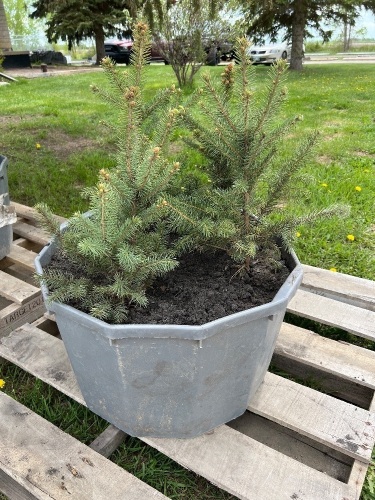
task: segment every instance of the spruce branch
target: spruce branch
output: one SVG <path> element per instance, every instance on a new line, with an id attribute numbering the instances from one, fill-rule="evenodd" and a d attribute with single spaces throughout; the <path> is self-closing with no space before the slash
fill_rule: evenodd
<path id="1" fill-rule="evenodd" d="M 112 94 L 104 89 L 101 89 L 94 85 L 90 87 L 93 93 L 99 96 L 103 101 L 113 105 L 115 106 L 119 106 L 120 105 L 122 100 L 121 96 L 115 95 Z M 102 123 L 106 125 L 109 127 L 111 126 L 105 122 Z"/>
<path id="2" fill-rule="evenodd" d="M 248 52 L 250 46 L 249 41 L 245 38 L 239 38 L 237 42 L 237 56 L 241 62 L 239 74 L 240 75 L 239 79 L 240 79 L 239 83 L 241 95 L 239 102 L 243 109 L 243 125 L 245 130 L 249 130 L 249 121 L 251 117 L 250 112 L 250 105 L 253 94 L 249 88 L 249 81 L 254 77 L 254 72 L 251 70 L 252 66 L 250 63 L 247 52 Z M 248 144 L 249 136 L 245 136 L 245 148 Z"/>
<path id="3" fill-rule="evenodd" d="M 286 93 L 285 89 L 280 86 L 285 81 L 286 63 L 284 60 L 280 60 L 270 68 L 269 75 L 269 82 L 266 101 L 260 113 L 259 119 L 255 126 L 254 134 L 256 134 L 261 131 L 270 118 L 274 113 L 274 111 L 279 109 L 281 102 L 285 99 Z"/>
<path id="4" fill-rule="evenodd" d="M 275 180 L 269 189 L 267 199 L 262 209 L 266 212 L 271 210 L 271 206 L 275 206 L 275 200 L 279 200 L 283 198 L 291 188 L 291 181 L 295 173 L 305 165 L 312 152 L 312 148 L 316 145 L 319 134 L 316 130 L 315 132 L 311 134 L 302 142 L 292 158 L 291 158 L 289 162 L 285 162 L 282 167 L 278 169 L 277 175 Z"/>
<path id="5" fill-rule="evenodd" d="M 143 77 L 143 73 L 146 66 L 150 59 L 151 43 L 151 32 L 149 26 L 144 22 L 140 20 L 135 23 L 133 30 L 133 34 L 134 40 L 132 48 L 131 62 L 135 70 L 134 73 L 134 86 L 141 89 Z"/>
<path id="6" fill-rule="evenodd" d="M 215 108 L 220 115 L 220 116 L 226 123 L 229 128 L 236 134 L 236 127 L 232 119 L 230 112 L 228 108 L 228 101 L 223 97 L 218 92 L 213 84 L 210 74 L 204 74 L 203 77 L 203 81 L 205 85 L 204 90 L 205 88 L 205 94 L 210 96 L 217 108 Z"/>
<path id="7" fill-rule="evenodd" d="M 44 203 L 38 203 L 35 207 L 37 218 L 38 223 L 45 231 L 56 239 L 57 243 L 61 242 L 60 241 L 60 226 L 61 224 L 58 219 L 53 213 L 49 207 Z"/>

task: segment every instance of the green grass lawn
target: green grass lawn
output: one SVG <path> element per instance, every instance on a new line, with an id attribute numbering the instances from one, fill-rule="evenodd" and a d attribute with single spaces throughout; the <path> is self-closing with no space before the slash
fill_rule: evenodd
<path id="1" fill-rule="evenodd" d="M 317 209 L 334 202 L 351 204 L 351 214 L 347 219 L 322 222 L 311 228 L 300 227 L 295 246 L 301 262 L 375 280 L 375 232 L 374 209 L 375 175 L 375 64 L 309 65 L 300 73 L 290 73 L 288 79 L 289 99 L 282 113 L 286 116 L 298 114 L 304 117 L 285 145 L 286 151 L 292 151 L 299 139 L 314 128 L 320 130 L 321 140 L 305 172 L 311 179 L 307 190 L 300 192 L 300 186 L 296 186 L 296 210 Z M 90 84 L 104 84 L 104 77 L 100 72 L 50 78 L 20 79 L 18 83 L 0 87 L 0 153 L 8 157 L 10 193 L 13 200 L 31 206 L 40 201 L 48 203 L 55 212 L 65 216 L 86 208 L 86 203 L 79 194 L 83 186 L 95 183 L 97 170 L 115 165 L 111 153 L 116 145 L 109 131 L 100 124 L 101 120 L 116 120 L 116 110 L 112 110 L 91 93 Z M 113 459 L 128 470 L 172 498 L 181 499 L 227 499 L 234 498 L 180 467 L 168 458 L 133 438 L 114 454 Z M 1 367 L 1 378 L 6 380 L 5 390 L 35 411 L 84 442 L 90 442 L 103 428 L 105 422 L 10 364 Z M 188 186 L 197 179 L 206 182 L 200 157 L 185 148 L 180 138 L 181 130 L 175 134 L 172 148 L 181 164 L 182 183 Z M 169 66 L 153 65 L 148 68 L 147 91 L 151 96 L 156 89 L 176 82 Z M 267 68 L 257 66 L 254 87 L 261 91 Z M 375 479 L 373 466 L 366 483 L 366 492 Z M 220 76 L 221 67 L 205 69 Z"/>

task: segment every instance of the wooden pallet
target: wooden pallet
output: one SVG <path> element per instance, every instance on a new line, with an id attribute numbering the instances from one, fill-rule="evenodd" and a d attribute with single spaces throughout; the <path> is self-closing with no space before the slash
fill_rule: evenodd
<path id="1" fill-rule="evenodd" d="M 284 322 L 275 351 L 272 364 L 299 378 L 291 380 L 269 372 L 243 417 L 219 427 L 213 432 L 191 440 L 142 438 L 146 443 L 240 499 L 256 500 L 355 500 L 359 498 L 375 440 L 375 351 L 322 337 L 308 330 Z M 112 499 L 165 498 L 97 453 L 108 456 L 126 436 L 112 426 L 88 448 L 0 392 L 0 490 L 12 498 L 53 498 Z M 305 275 L 302 286 L 289 306 L 289 312 L 326 324 L 333 325 L 370 340 L 375 340 L 375 282 L 305 266 Z M 84 405 L 84 401 L 52 318 L 45 316 L 33 323 L 26 323 L 0 339 L 0 356 L 29 372 Z M 314 388 L 303 385 L 303 379 L 308 379 Z"/>
<path id="2" fill-rule="evenodd" d="M 35 271 L 34 262 L 36 255 L 45 244 L 48 239 L 47 235 L 35 226 L 36 222 L 35 212 L 30 208 L 15 203 L 14 205 L 18 218 L 13 230 L 15 238 L 8 256 L 0 261 L 0 337 L 7 334 L 14 329 L 27 322 L 31 322 L 43 315 L 45 308 L 40 290 L 36 285 L 33 275 Z"/>

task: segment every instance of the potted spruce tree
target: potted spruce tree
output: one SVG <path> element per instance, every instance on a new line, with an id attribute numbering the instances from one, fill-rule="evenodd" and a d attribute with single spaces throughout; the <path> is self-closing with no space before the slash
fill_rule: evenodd
<path id="1" fill-rule="evenodd" d="M 297 225 L 316 216 L 331 215 L 336 209 L 293 219 L 289 211 L 283 217 L 274 199 L 277 192 L 284 201 L 284 185 L 297 169 L 315 139 L 310 137 L 281 174 L 277 175 L 278 161 L 273 161 L 278 148 L 270 144 L 279 132 L 288 130 L 294 121 L 272 129 L 270 122 L 273 105 L 285 95 L 280 86 L 284 69 L 278 66 L 273 70 L 271 85 L 260 111 L 251 109 L 248 87 L 249 69 L 244 42 L 238 46 L 239 72 L 229 67 L 223 76 L 223 94 L 217 93 L 210 79 L 206 78 L 206 95 L 218 104 L 213 111 L 214 125 L 209 125 L 205 116 L 202 123 L 175 102 L 179 95 L 174 88 L 162 91 L 152 102 L 144 103 L 142 74 L 150 49 L 150 34 L 147 25 L 139 21 L 134 28 L 133 62 L 126 74 L 119 73 L 108 58 L 101 63 L 110 83 L 110 90 L 93 90 L 120 110 L 120 121 L 112 127 L 118 143 L 116 168 L 100 171 L 97 185 L 85 191 L 90 201 L 90 211 L 85 214 L 75 214 L 61 229 L 46 205 L 38 205 L 43 225 L 55 236 L 36 259 L 36 267 L 47 302 L 54 313 L 79 385 L 88 407 L 130 435 L 185 438 L 197 436 L 242 414 L 262 381 L 269 364 L 288 300 L 293 296 L 302 278 L 301 266 L 289 246 L 289 237 Z M 224 290 L 233 281 L 242 289 L 259 259 L 268 260 L 275 275 L 282 269 L 279 287 L 268 302 L 258 306 L 213 317 L 203 321 L 186 319 L 186 313 L 172 325 L 160 304 L 170 288 L 179 306 L 168 306 L 173 311 L 182 308 L 189 285 L 184 286 L 182 276 L 186 267 L 202 274 L 201 287 L 214 263 L 224 258 L 222 265 L 230 275 L 224 277 Z M 177 196 L 173 182 L 181 168 L 179 162 L 167 158 L 168 135 L 182 119 L 193 132 L 191 143 L 206 153 L 212 168 L 212 188 L 205 187 L 188 197 Z M 229 122 L 232 136 L 224 137 L 224 129 Z M 213 133 L 216 137 L 214 149 L 210 143 Z M 195 316 L 188 302 L 185 309 Z M 220 140 L 225 147 L 216 149 Z M 233 98 L 233 110 L 227 103 Z"/>

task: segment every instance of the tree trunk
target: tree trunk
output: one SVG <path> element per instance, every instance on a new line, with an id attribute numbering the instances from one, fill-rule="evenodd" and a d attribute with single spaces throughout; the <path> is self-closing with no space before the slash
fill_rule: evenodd
<path id="1" fill-rule="evenodd" d="M 344 52 L 347 52 L 349 48 L 348 39 L 348 21 L 346 17 L 344 21 L 343 38 L 343 48 Z"/>
<path id="2" fill-rule="evenodd" d="M 302 63 L 304 55 L 304 37 L 305 27 L 307 19 L 307 4 L 306 0 L 295 0 L 293 3 L 293 7 L 294 13 L 293 13 L 292 36 L 292 43 L 291 58 L 290 69 L 295 70 L 302 70 L 303 66 Z"/>
<path id="3" fill-rule="evenodd" d="M 352 24 L 349 24 L 348 33 L 347 45 L 347 49 L 348 51 L 350 50 L 351 42 L 351 36 L 352 28 Z"/>
<path id="4" fill-rule="evenodd" d="M 105 38 L 104 30 L 102 25 L 98 25 L 94 26 L 95 37 L 96 55 L 96 65 L 99 65 L 101 61 L 105 56 L 104 40 Z"/>
<path id="5" fill-rule="evenodd" d="M 350 21 L 348 19 L 345 21 L 344 30 L 344 52 L 348 52 L 350 48 L 351 38 L 351 30 L 352 26 Z"/>

